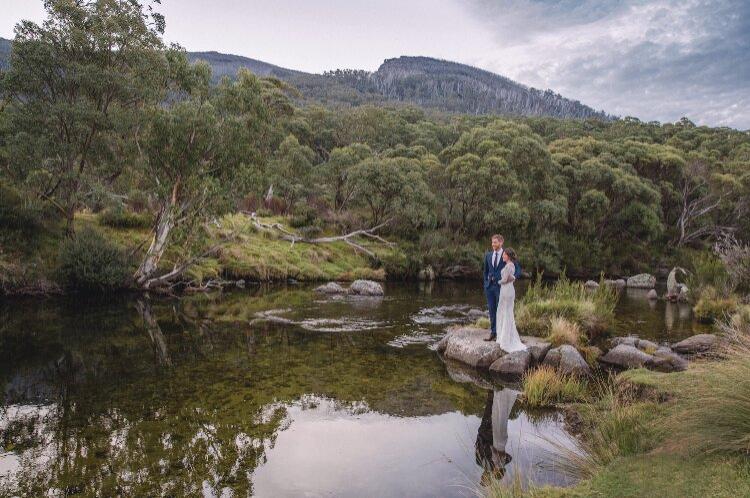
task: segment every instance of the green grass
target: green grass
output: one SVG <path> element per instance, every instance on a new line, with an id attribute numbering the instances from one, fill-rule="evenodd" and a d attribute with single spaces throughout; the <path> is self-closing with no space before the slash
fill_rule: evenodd
<path id="1" fill-rule="evenodd" d="M 563 403 L 567 403 L 586 400 L 587 394 L 587 382 L 573 376 L 562 375 L 550 367 L 543 366 L 527 372 L 523 376 L 522 385 L 525 404 L 530 407 L 548 407 Z"/>
<path id="2" fill-rule="evenodd" d="M 611 326 L 614 316 L 614 308 L 617 301 L 617 291 L 606 285 L 601 285 L 595 290 L 586 289 L 582 282 L 572 282 L 564 275 L 551 285 L 542 285 L 541 276 L 531 283 L 519 305 L 516 318 L 519 330 L 526 334 L 545 336 L 551 333 L 553 321 L 561 318 L 576 325 L 590 337 L 600 334 Z"/>

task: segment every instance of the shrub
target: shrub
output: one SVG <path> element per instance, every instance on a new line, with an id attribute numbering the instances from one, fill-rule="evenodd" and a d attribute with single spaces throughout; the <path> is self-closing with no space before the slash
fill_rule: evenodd
<path id="1" fill-rule="evenodd" d="M 576 377 L 561 374 L 546 365 L 525 373 L 522 382 L 524 395 L 526 404 L 531 407 L 544 407 L 553 406 L 559 403 L 566 403 L 586 400 L 587 394 L 587 382 Z"/>
<path id="2" fill-rule="evenodd" d="M 750 292 L 750 246 L 742 244 L 732 237 L 728 237 L 717 244 L 714 249 L 722 262 L 731 281 L 733 287 L 745 292 Z"/>
<path id="3" fill-rule="evenodd" d="M 550 320 L 550 332 L 546 339 L 556 347 L 565 344 L 576 346 L 581 342 L 581 330 L 579 325 L 557 315 Z"/>
<path id="4" fill-rule="evenodd" d="M 103 211 L 99 216 L 99 223 L 106 226 L 123 229 L 138 228 L 148 228 L 152 226 L 154 221 L 153 217 L 147 213 L 136 213 L 125 210 L 122 206 L 110 208 Z"/>
<path id="5" fill-rule="evenodd" d="M 79 233 L 75 239 L 67 239 L 60 245 L 58 274 L 62 285 L 72 290 L 83 291 L 108 291 L 124 288 L 132 271 L 132 266 L 124 252 L 93 229 L 87 228 Z"/>
<path id="6" fill-rule="evenodd" d="M 711 292 L 716 291 L 723 294 L 730 294 L 734 289 L 729 275 L 726 268 L 720 259 L 714 255 L 709 253 L 702 253 L 693 259 L 691 270 L 686 280 L 686 284 L 695 300 L 699 300 L 705 292 Z"/>
<path id="7" fill-rule="evenodd" d="M 737 298 L 731 295 L 722 296 L 712 287 L 707 287 L 702 290 L 701 295 L 693 309 L 697 320 L 702 322 L 709 323 L 727 318 L 737 310 L 738 304 Z"/>
<path id="8" fill-rule="evenodd" d="M 29 204 L 16 190 L 0 182 L 0 230 L 4 230 L 20 232 L 26 235 L 31 235 L 42 228 L 42 221 L 43 215 L 42 211 L 38 206 Z"/>

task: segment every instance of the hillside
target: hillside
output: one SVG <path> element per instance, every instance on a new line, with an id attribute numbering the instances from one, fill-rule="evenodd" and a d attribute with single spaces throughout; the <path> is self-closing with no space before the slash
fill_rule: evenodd
<path id="1" fill-rule="evenodd" d="M 579 119 L 594 118 L 607 120 L 612 118 L 602 111 L 597 111 L 577 101 L 568 99 L 550 90 L 543 91 L 528 87 L 500 75 L 459 63 L 424 57 L 401 57 L 387 60 L 374 72 L 359 70 L 339 70 L 318 74 L 301 72 L 246 57 L 209 51 L 205 52 L 188 52 L 190 61 L 205 60 L 213 68 L 214 82 L 225 76 L 233 77 L 240 68 L 246 68 L 259 76 L 280 78 L 298 88 L 305 103 L 353 106 L 367 104 L 407 103 L 447 112 L 475 114 L 494 114 L 516 116 L 544 116 Z M 10 51 L 10 40 L 0 39 L 0 68 L 7 67 Z"/>

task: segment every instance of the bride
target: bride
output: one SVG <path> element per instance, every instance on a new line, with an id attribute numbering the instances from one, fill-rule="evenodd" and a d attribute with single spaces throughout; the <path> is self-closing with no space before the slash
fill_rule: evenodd
<path id="1" fill-rule="evenodd" d="M 515 324 L 514 311 L 515 291 L 513 283 L 515 280 L 515 262 L 517 258 L 515 251 L 509 247 L 502 255 L 505 265 L 501 272 L 501 278 L 500 282 L 501 286 L 496 320 L 497 328 L 497 342 L 503 350 L 509 353 L 526 349 L 526 347 L 521 341 Z"/>

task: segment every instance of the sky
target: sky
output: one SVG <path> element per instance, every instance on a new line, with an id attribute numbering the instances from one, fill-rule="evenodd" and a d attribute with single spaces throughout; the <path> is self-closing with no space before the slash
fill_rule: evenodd
<path id="1" fill-rule="evenodd" d="M 750 129 L 750 0 L 296 0 L 163 0 L 160 9 L 167 21 L 166 41 L 177 42 L 189 50 L 211 50 L 242 55 L 289 68 L 312 72 L 341 68 L 375 70 L 385 59 L 405 55 L 422 55 L 460 62 L 501 74 L 526 85 L 554 91 L 616 116 L 634 116 L 645 121 L 675 122 L 685 115 L 698 124 Z M 41 0 L 0 0 L 0 37 L 12 38 L 14 24 L 21 18 L 41 21 L 44 17 Z"/>

